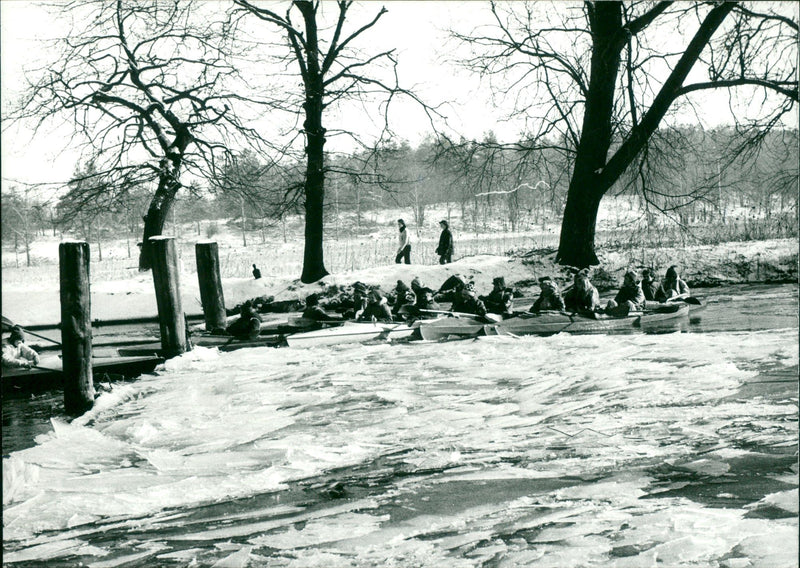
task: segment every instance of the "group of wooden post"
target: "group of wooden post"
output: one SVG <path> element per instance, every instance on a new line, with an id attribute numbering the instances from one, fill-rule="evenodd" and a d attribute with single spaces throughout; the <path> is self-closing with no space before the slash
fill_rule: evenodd
<path id="1" fill-rule="evenodd" d="M 64 242 L 59 245 L 62 354 L 65 411 L 72 415 L 78 415 L 92 408 L 95 397 L 92 368 L 92 339 L 89 264 L 89 244 L 85 242 Z M 168 359 L 191 349 L 180 293 L 178 261 L 174 237 L 151 237 L 152 268 L 161 338 L 161 354 Z M 197 268 L 201 300 L 207 330 L 224 330 L 226 326 L 226 314 L 220 274 L 217 242 L 196 243 Z"/>

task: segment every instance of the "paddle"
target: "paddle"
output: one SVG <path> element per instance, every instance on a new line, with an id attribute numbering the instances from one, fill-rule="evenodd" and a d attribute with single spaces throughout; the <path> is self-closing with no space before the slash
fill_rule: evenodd
<path id="1" fill-rule="evenodd" d="M 2 316 L 2 325 L 4 331 L 8 331 L 14 327 L 18 327 L 28 334 L 36 337 L 53 343 L 60 346 L 62 344 L 57 341 L 52 339 L 35 333 L 27 330 L 15 324 L 10 320 L 4 316 Z"/>

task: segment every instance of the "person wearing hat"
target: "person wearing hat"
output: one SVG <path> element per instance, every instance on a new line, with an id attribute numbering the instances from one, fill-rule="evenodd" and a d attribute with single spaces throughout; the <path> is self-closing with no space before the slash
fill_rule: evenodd
<path id="1" fill-rule="evenodd" d="M 587 269 L 583 269 L 574 274 L 574 280 L 573 287 L 565 293 L 563 297 L 566 311 L 579 313 L 586 312 L 596 312 L 600 307 L 600 302 L 598 290 L 591 283 L 589 279 L 589 274 Z"/>
<path id="2" fill-rule="evenodd" d="M 512 316 L 513 300 L 513 291 L 506 287 L 504 278 L 500 276 L 493 278 L 493 289 L 488 295 L 478 297 L 485 305 L 488 312 L 505 316 Z"/>
<path id="3" fill-rule="evenodd" d="M 642 278 L 641 285 L 646 301 L 652 301 L 663 302 L 667 298 L 663 287 L 658 278 L 657 272 L 653 269 L 646 268 L 642 270 Z"/>
<path id="4" fill-rule="evenodd" d="M 305 299 L 306 307 L 302 314 L 303 318 L 315 321 L 321 322 L 342 321 L 342 318 L 328 314 L 319 304 L 319 298 L 317 294 L 311 294 Z"/>
<path id="5" fill-rule="evenodd" d="M 437 248 L 435 252 L 440 256 L 439 264 L 451 263 L 454 250 L 453 237 L 449 227 L 449 223 L 445 220 L 441 220 L 439 224 L 442 230 Z"/>
<path id="6" fill-rule="evenodd" d="M 409 232 L 407 230 L 406 225 L 403 219 L 398 219 L 397 222 L 399 230 L 398 241 L 398 249 L 395 261 L 399 265 L 404 259 L 406 264 L 410 264 L 410 260 L 411 248 Z"/>
<path id="7" fill-rule="evenodd" d="M 24 331 L 18 326 L 14 326 L 8 338 L 3 342 L 2 351 L 2 368 L 30 368 L 39 364 L 39 357 L 37 353 L 25 343 Z"/>
<path id="8" fill-rule="evenodd" d="M 539 279 L 541 291 L 539 296 L 531 307 L 529 311 L 534 313 L 546 310 L 550 310 L 561 311 L 565 309 L 565 305 L 556 282 L 550 276 L 544 276 Z"/>
<path id="9" fill-rule="evenodd" d="M 451 311 L 455 312 L 485 316 L 487 312 L 485 305 L 477 296 L 473 282 L 469 282 L 464 285 L 456 294 L 451 307 Z"/>
<path id="10" fill-rule="evenodd" d="M 398 280 L 395 289 L 395 299 L 392 311 L 393 314 L 398 314 L 401 308 L 406 305 L 413 305 L 416 300 L 415 294 L 409 288 L 402 280 Z"/>
<path id="11" fill-rule="evenodd" d="M 645 297 L 638 276 L 634 271 L 629 270 L 625 273 L 622 286 L 613 300 L 609 300 L 605 310 L 607 314 L 617 316 L 627 316 L 631 311 L 640 310 L 644 307 Z"/>

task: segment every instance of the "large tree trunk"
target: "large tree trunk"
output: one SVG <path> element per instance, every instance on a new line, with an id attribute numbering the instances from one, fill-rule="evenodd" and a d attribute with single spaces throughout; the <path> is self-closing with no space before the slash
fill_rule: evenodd
<path id="1" fill-rule="evenodd" d="M 146 271 L 152 268 L 150 237 L 161 235 L 168 215 L 180 185 L 169 172 L 161 176 L 157 190 L 143 219 L 144 223 L 142 242 L 139 259 L 139 271 Z"/>
<path id="2" fill-rule="evenodd" d="M 592 50 L 591 73 L 584 117 L 562 223 L 557 262 L 567 265 L 581 267 L 598 264 L 594 243 L 596 218 L 600 200 L 611 185 L 600 184 L 600 173 L 606 164 L 612 133 L 611 121 L 616 83 L 622 52 L 626 37 L 622 29 L 622 15 L 620 2 L 596 2 L 590 8 L 590 23 L 594 45 Z"/>
<path id="3" fill-rule="evenodd" d="M 324 156 L 325 130 L 322 125 L 323 99 L 324 90 L 323 79 L 319 64 L 318 42 L 314 3 L 308 2 L 297 2 L 296 4 L 303 15 L 305 23 L 307 40 L 306 60 L 307 74 L 305 78 L 305 122 L 307 164 L 305 190 L 305 237 L 304 260 L 301 280 L 304 284 L 314 282 L 329 274 L 324 265 L 323 246 L 324 180 Z"/>

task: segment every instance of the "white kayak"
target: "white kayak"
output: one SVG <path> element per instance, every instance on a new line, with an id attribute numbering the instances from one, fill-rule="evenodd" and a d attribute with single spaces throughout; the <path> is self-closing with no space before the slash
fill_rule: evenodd
<path id="1" fill-rule="evenodd" d="M 340 326 L 293 334 L 287 336 L 286 341 L 289 347 L 303 347 L 321 345 L 331 345 L 345 343 L 356 343 L 374 340 L 385 340 L 406 338 L 412 335 L 416 329 L 416 325 L 410 326 L 404 323 L 364 322 L 366 323 L 348 322 Z"/>

